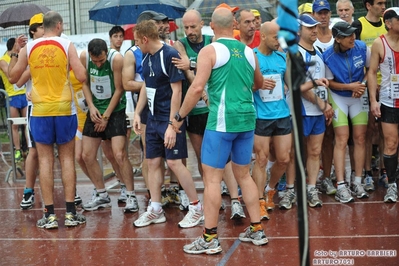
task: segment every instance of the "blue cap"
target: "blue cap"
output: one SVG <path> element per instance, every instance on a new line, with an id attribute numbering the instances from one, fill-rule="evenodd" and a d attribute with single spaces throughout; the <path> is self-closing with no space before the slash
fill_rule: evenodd
<path id="1" fill-rule="evenodd" d="M 307 14 L 303 14 L 299 16 L 298 21 L 299 24 L 306 27 L 313 27 L 321 23 L 319 22 L 312 17 L 311 15 Z"/>
<path id="2" fill-rule="evenodd" d="M 315 11 L 316 13 L 322 11 L 322 10 L 326 10 L 331 11 L 330 5 L 328 1 L 326 0 L 315 0 L 313 3 L 312 9 L 314 13 Z"/>

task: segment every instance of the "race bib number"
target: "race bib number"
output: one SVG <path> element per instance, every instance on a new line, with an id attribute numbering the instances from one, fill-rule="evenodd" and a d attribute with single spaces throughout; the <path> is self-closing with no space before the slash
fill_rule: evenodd
<path id="1" fill-rule="evenodd" d="M 154 88 L 146 87 L 146 92 L 147 96 L 148 106 L 152 115 L 154 114 L 154 102 L 156 91 L 156 89 Z"/>
<path id="2" fill-rule="evenodd" d="M 390 95 L 392 99 L 399 99 L 399 74 L 391 74 L 391 86 Z"/>
<path id="3" fill-rule="evenodd" d="M 103 76 L 99 77 L 95 76 L 91 76 L 91 82 L 90 82 L 92 94 L 98 99 L 102 100 L 106 99 L 110 99 L 112 97 L 111 84 L 111 80 L 109 76 Z"/>
<path id="4" fill-rule="evenodd" d="M 274 74 L 270 75 L 264 75 L 264 78 L 273 79 L 276 83 L 275 87 L 271 90 L 266 90 L 262 89 L 258 90 L 259 92 L 260 97 L 263 102 L 267 102 L 278 101 L 282 99 L 283 99 L 283 91 L 282 82 L 280 74 Z"/>
<path id="5" fill-rule="evenodd" d="M 327 101 L 328 99 L 328 92 L 326 88 L 322 86 L 319 86 L 316 90 L 315 88 L 315 92 L 318 97 L 324 101 Z"/>
<path id="6" fill-rule="evenodd" d="M 366 89 L 360 98 L 362 106 L 362 111 L 367 112 L 369 112 L 369 101 L 367 89 Z"/>
<path id="7" fill-rule="evenodd" d="M 83 112 L 87 112 L 88 110 L 88 106 L 86 101 L 82 90 L 78 90 L 80 91 L 77 91 L 75 95 L 76 95 L 76 99 L 77 99 L 78 106 Z"/>
<path id="8" fill-rule="evenodd" d="M 25 88 L 25 84 L 20 87 L 19 87 L 15 84 L 13 84 L 13 87 L 15 92 L 23 90 Z"/>

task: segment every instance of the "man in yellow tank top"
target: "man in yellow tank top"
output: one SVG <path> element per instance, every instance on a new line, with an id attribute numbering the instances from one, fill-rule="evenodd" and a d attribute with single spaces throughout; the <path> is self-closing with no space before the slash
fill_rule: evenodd
<path id="1" fill-rule="evenodd" d="M 26 116 L 27 105 L 27 101 L 25 95 L 26 90 L 25 85 L 18 82 L 14 84 L 10 83 L 9 79 L 8 68 L 12 55 L 13 57 L 12 49 L 15 43 L 16 38 L 10 38 L 7 42 L 7 51 L 0 59 L 0 75 L 3 81 L 5 89 L 9 97 L 10 113 L 9 115 L 11 118 L 22 117 Z M 12 125 L 12 135 L 15 151 L 14 159 L 17 164 L 22 161 L 21 145 L 18 130 L 20 125 Z"/>
<path id="2" fill-rule="evenodd" d="M 60 37 L 63 30 L 63 20 L 59 13 L 50 10 L 43 18 L 44 36 L 31 42 L 26 45 L 18 38 L 12 52 L 17 55 L 11 58 L 9 69 L 10 80 L 18 80 L 29 64 L 32 82 L 32 97 L 33 109 L 30 123 L 32 134 L 34 138 L 39 156 L 40 184 L 44 206 L 44 217 L 38 220 L 37 227 L 47 229 L 58 228 L 58 220 L 54 210 L 54 181 L 53 168 L 54 160 L 53 145 L 57 143 L 62 171 L 61 172 L 66 203 L 65 226 L 76 226 L 86 222 L 86 218 L 82 215 L 77 213 L 74 202 L 76 185 L 76 178 L 74 154 L 75 143 L 74 139 L 77 126 L 76 112 L 73 101 L 73 92 L 70 85 L 69 76 L 70 67 L 74 69 L 76 78 L 81 82 L 86 81 L 86 72 L 78 57 L 75 46 L 69 41 Z"/>

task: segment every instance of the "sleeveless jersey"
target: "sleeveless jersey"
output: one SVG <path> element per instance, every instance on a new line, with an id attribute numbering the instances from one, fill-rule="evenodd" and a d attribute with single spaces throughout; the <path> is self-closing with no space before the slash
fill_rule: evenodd
<path id="1" fill-rule="evenodd" d="M 380 36 L 382 43 L 384 47 L 384 56 L 380 63 L 380 70 L 382 75 L 382 79 L 380 92 L 379 99 L 380 103 L 392 108 L 399 108 L 399 52 L 394 51 L 389 45 L 384 35 Z"/>
<path id="2" fill-rule="evenodd" d="M 188 57 L 190 61 L 192 61 L 197 62 L 197 58 L 198 54 L 191 46 L 189 41 L 186 37 L 179 40 L 183 45 L 186 51 Z M 197 115 L 207 113 L 209 112 L 207 105 L 203 99 L 201 98 L 197 103 L 196 105 L 189 114 L 190 115 Z M 212 36 L 204 35 L 203 36 L 203 44 L 202 48 L 212 42 Z M 189 85 L 188 80 L 184 80 L 186 81 L 183 81 L 183 95 L 185 95 L 189 87 Z"/>
<path id="3" fill-rule="evenodd" d="M 76 110 L 73 101 L 73 92 L 70 85 L 69 76 L 68 49 L 71 42 L 69 40 L 59 37 L 50 37 L 48 38 L 39 38 L 27 44 L 27 54 L 30 70 L 32 82 L 32 101 L 33 107 L 32 112 L 32 116 L 67 116 L 75 114 Z"/>
<path id="4" fill-rule="evenodd" d="M 89 87 L 91 91 L 94 105 L 99 111 L 102 115 L 105 112 L 110 103 L 111 99 L 114 94 L 115 90 L 114 78 L 113 73 L 113 62 L 114 56 L 120 53 L 113 49 L 109 49 L 106 62 L 99 68 L 92 62 L 90 58 L 89 53 L 87 53 L 87 57 L 86 68 L 88 73 L 89 79 Z M 113 111 L 114 112 L 120 111 L 126 107 L 126 99 L 125 94 L 122 94 L 120 101 Z"/>
<path id="5" fill-rule="evenodd" d="M 211 44 L 214 47 L 216 55 L 216 61 L 209 79 L 207 92 L 209 101 L 209 114 L 206 129 L 221 132 L 247 132 L 255 129 L 255 110 L 253 104 L 252 88 L 254 78 L 255 60 L 252 49 L 237 40 L 221 38 Z"/>
<path id="6" fill-rule="evenodd" d="M 254 92 L 254 101 L 258 120 L 259 119 L 265 119 L 272 120 L 289 117 L 290 115 L 290 110 L 285 97 L 284 86 L 284 76 L 286 69 L 286 56 L 284 53 L 277 51 L 272 52 L 270 55 L 265 55 L 259 52 L 258 47 L 253 50 L 258 58 L 261 74 L 266 78 L 272 79 L 276 81 L 276 87 L 272 90 L 258 90 Z"/>
<path id="7" fill-rule="evenodd" d="M 373 26 L 365 17 L 362 17 L 358 19 L 362 26 L 362 30 L 360 36 L 360 40 L 364 41 L 368 47 L 372 47 L 371 46 L 374 40 L 383 34 L 387 33 L 387 31 L 385 28 L 385 24 L 382 22 L 380 26 L 378 27 Z"/>
<path id="8" fill-rule="evenodd" d="M 2 79 L 4 84 L 4 88 L 7 93 L 9 97 L 25 94 L 26 93 L 26 89 L 24 85 L 20 88 L 14 84 L 11 84 L 8 79 L 7 75 L 0 69 L 0 73 L 1 79 Z M 9 66 L 11 59 L 8 53 L 6 52 L 0 59 L 0 60 L 4 60 Z"/>

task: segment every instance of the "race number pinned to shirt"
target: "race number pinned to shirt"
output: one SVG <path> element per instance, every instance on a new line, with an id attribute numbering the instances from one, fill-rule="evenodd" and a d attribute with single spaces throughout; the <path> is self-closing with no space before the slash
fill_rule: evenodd
<path id="1" fill-rule="evenodd" d="M 391 74 L 391 86 L 390 95 L 392 99 L 399 99 L 399 74 Z"/>
<path id="2" fill-rule="evenodd" d="M 146 87 L 146 92 L 147 96 L 148 106 L 150 110 L 152 115 L 154 115 L 154 103 L 153 105 L 154 101 L 156 92 L 156 89 L 154 88 Z"/>
<path id="3" fill-rule="evenodd" d="M 91 76 L 90 87 L 91 87 L 91 91 L 96 98 L 101 100 L 108 99 L 112 97 L 111 84 L 111 80 L 109 76 Z"/>
<path id="4" fill-rule="evenodd" d="M 259 91 L 259 95 L 262 101 L 265 102 L 279 101 L 279 100 L 283 99 L 283 91 L 282 82 L 280 74 L 272 74 L 270 75 L 265 75 L 262 77 L 269 79 L 273 79 L 276 83 L 275 87 L 271 90 L 267 90 L 261 89 L 257 91 Z"/>
<path id="5" fill-rule="evenodd" d="M 87 112 L 88 110 L 87 102 L 86 101 L 82 90 L 80 90 L 76 92 L 76 97 L 79 108 L 84 112 Z"/>
<path id="6" fill-rule="evenodd" d="M 328 99 L 328 92 L 326 88 L 322 86 L 318 86 L 316 90 L 315 88 L 315 92 L 318 97 L 324 101 L 327 101 Z"/>

